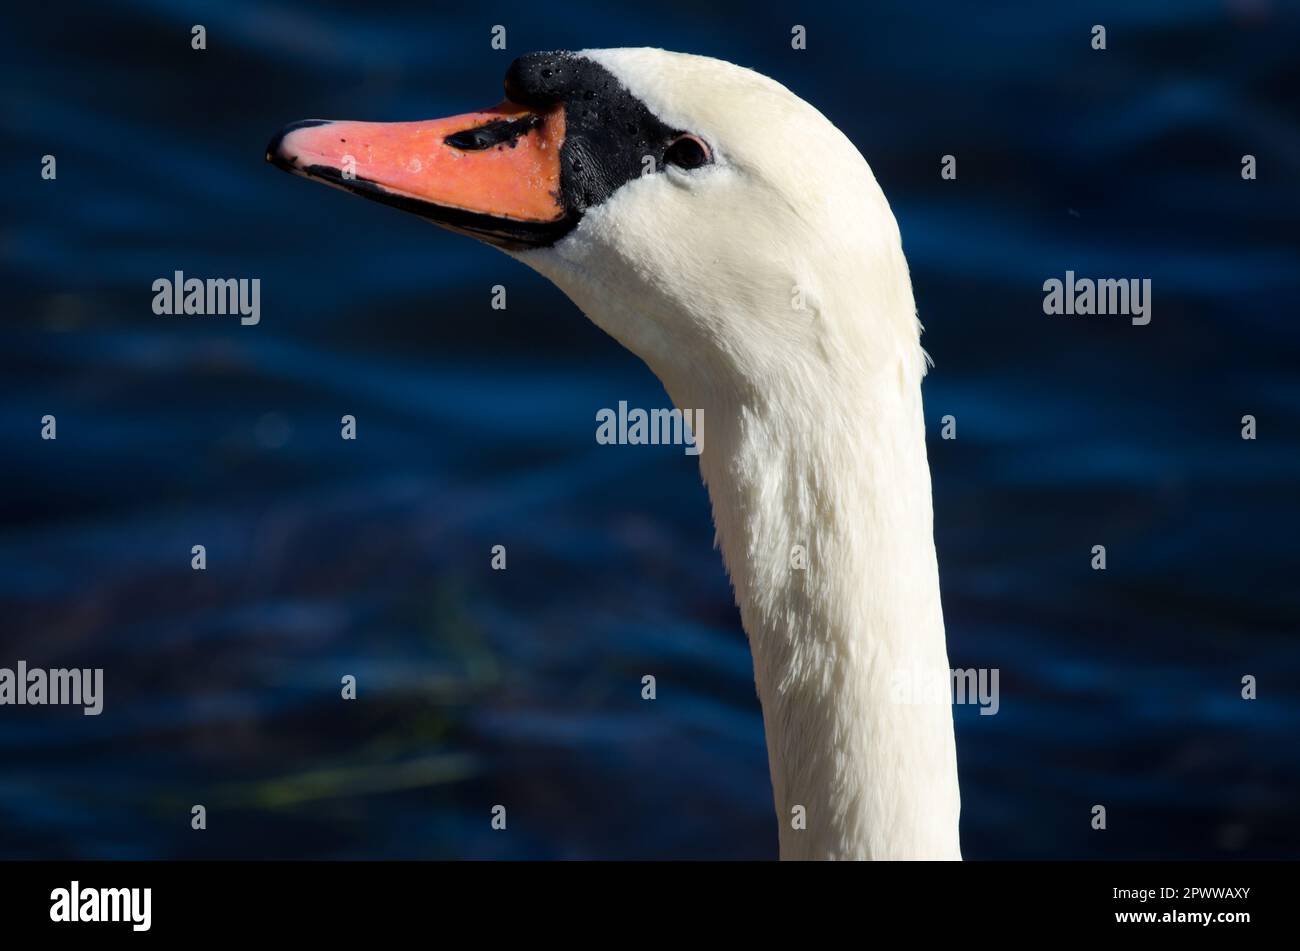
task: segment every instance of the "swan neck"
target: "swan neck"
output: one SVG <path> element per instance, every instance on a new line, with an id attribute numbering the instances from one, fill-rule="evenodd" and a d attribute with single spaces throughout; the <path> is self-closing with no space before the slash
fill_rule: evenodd
<path id="1" fill-rule="evenodd" d="M 867 379 L 824 379 L 815 405 L 799 401 L 807 386 L 785 390 L 769 383 L 763 397 L 710 413 L 711 443 L 701 459 L 723 551 L 753 654 L 756 686 L 762 704 L 782 858 L 959 858 L 957 773 L 951 707 L 947 695 L 921 702 L 898 686 L 949 678 L 933 533 L 931 493 L 918 375 L 902 367 L 884 369 Z"/>

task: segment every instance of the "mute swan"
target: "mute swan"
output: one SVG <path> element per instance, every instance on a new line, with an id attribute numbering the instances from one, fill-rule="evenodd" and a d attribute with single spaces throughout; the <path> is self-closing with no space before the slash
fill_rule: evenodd
<path id="1" fill-rule="evenodd" d="M 590 319 L 649 364 L 678 408 L 706 412 L 711 436 L 700 458 L 721 548 L 749 640 L 763 713 L 782 858 L 959 859 L 959 796 L 950 700 L 909 703 L 898 683 L 948 676 L 920 388 L 926 365 L 908 272 L 894 215 L 861 154 L 824 116 L 775 81 L 727 62 L 652 48 L 524 55 L 507 70 L 505 101 L 486 111 L 426 122 L 377 123 L 313 120 L 288 126 L 268 146 L 267 159 L 282 168 L 412 212 L 500 248 L 556 283 Z"/>

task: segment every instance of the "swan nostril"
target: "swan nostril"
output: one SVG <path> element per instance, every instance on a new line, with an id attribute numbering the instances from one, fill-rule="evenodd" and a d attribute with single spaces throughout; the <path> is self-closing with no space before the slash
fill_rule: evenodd
<path id="1" fill-rule="evenodd" d="M 541 126 L 543 122 L 542 116 L 530 114 L 519 119 L 494 121 L 478 127 L 451 134 L 444 138 L 444 144 L 462 151 L 479 151 L 507 143 L 514 145 L 518 138 Z"/>
<path id="2" fill-rule="evenodd" d="M 444 143 L 454 148 L 462 150 L 480 150 L 487 147 L 487 140 L 479 135 L 477 130 L 467 130 L 445 137 Z"/>

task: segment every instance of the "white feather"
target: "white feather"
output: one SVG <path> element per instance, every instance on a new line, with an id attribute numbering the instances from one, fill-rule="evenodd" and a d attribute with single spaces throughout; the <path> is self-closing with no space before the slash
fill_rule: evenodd
<path id="1" fill-rule="evenodd" d="M 587 51 L 665 122 L 701 136 L 714 149 L 716 164 L 689 172 L 674 168 L 627 183 L 554 248 L 519 253 L 518 257 L 557 283 L 593 321 L 646 361 L 678 407 L 703 410 L 710 433 L 699 461 L 712 501 L 717 533 L 753 653 L 756 685 L 762 704 L 783 858 L 959 858 L 959 800 L 951 708 L 947 702 L 895 703 L 898 677 L 948 677 L 920 387 L 926 365 L 908 272 L 895 219 L 866 162 L 851 143 L 821 114 L 773 80 L 717 60 L 650 49 Z M 808 569 L 792 568 L 791 550 L 800 544 L 808 551 Z M 802 806 L 807 828 L 796 829 L 793 815 Z"/>

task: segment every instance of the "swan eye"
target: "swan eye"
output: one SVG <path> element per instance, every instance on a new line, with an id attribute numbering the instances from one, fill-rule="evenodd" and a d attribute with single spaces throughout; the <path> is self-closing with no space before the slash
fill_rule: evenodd
<path id="1" fill-rule="evenodd" d="M 689 134 L 685 134 L 673 141 L 667 148 L 664 159 L 666 164 L 674 165 L 684 169 L 693 169 L 701 167 L 711 161 L 711 154 L 706 144 L 698 138 Z"/>

